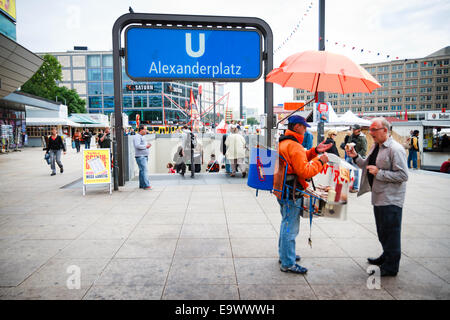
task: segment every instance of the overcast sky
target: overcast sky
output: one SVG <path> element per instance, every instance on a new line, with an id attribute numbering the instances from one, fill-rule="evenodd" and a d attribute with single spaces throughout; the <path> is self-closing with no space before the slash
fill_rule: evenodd
<path id="1" fill-rule="evenodd" d="M 306 50 L 316 50 L 318 46 L 318 0 L 284 0 L 280 1 L 256 0 L 227 0 L 223 1 L 211 0 L 75 0 L 17 0 L 17 42 L 34 52 L 71 51 L 74 45 L 85 45 L 91 50 L 112 50 L 112 26 L 117 18 L 128 11 L 130 5 L 135 12 L 152 13 L 238 16 L 257 17 L 263 19 L 271 26 L 274 36 L 274 49 L 290 38 L 274 55 L 274 67 L 278 67 L 285 58 L 294 53 Z M 450 0 L 327 0 L 325 30 L 326 50 L 346 55 L 358 63 L 368 63 L 399 59 L 423 57 L 450 44 Z M 263 83 L 261 79 L 256 82 L 244 84 L 244 106 L 258 108 L 263 113 Z M 293 89 L 281 87 L 275 84 L 274 104 L 293 100 Z M 236 111 L 239 107 L 239 95 L 238 84 L 227 84 L 225 92 L 231 91 L 230 103 Z M 297 30 L 290 36 L 299 23 Z"/>

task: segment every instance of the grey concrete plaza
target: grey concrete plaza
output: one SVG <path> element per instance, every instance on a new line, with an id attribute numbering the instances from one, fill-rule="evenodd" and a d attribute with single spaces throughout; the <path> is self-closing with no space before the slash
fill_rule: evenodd
<path id="1" fill-rule="evenodd" d="M 42 149 L 34 148 L 0 156 L 0 299 L 296 299 L 450 299 L 450 180 L 448 176 L 411 170 L 407 188 L 406 204 L 403 211 L 401 268 L 397 277 L 381 279 L 381 289 L 369 289 L 366 258 L 380 255 L 381 247 L 378 241 L 369 194 L 358 198 L 351 193 L 348 208 L 348 219 L 344 222 L 319 217 L 313 224 L 313 248 L 308 247 L 309 224 L 302 218 L 296 253 L 302 256 L 301 264 L 310 269 L 306 276 L 283 273 L 279 271 L 277 248 L 280 218 L 279 207 L 273 195 L 262 191 L 257 198 L 253 189 L 248 188 L 242 178 L 228 178 L 223 175 L 203 174 L 194 179 L 175 176 L 165 179 L 161 176 L 150 178 L 154 190 L 140 190 L 136 180 L 110 195 L 105 187 L 88 188 L 87 195 L 83 197 L 80 183 L 70 184 L 81 177 L 81 155 L 71 150 L 63 158 L 65 173 L 51 177 L 49 168 L 44 161 Z M 80 289 L 68 289 L 67 282 L 72 275 L 69 266 L 78 266 L 81 273 Z"/>

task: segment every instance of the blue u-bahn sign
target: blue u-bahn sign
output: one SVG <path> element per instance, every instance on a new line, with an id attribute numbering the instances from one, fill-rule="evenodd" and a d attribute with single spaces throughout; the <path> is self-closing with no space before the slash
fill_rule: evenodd
<path id="1" fill-rule="evenodd" d="M 256 30 L 234 29 L 219 30 L 186 28 L 167 28 L 132 26 L 125 31 L 125 62 L 127 75 L 133 80 L 142 81 L 186 80 L 209 81 L 255 81 L 262 75 L 261 63 L 262 59 L 262 38 L 260 32 Z"/>

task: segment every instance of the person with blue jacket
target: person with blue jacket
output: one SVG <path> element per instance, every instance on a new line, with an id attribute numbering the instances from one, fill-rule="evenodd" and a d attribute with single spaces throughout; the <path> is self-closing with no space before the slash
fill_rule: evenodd
<path id="1" fill-rule="evenodd" d="M 304 138 L 302 145 L 306 150 L 310 150 L 313 146 L 313 134 L 308 131 L 305 131 Z"/>

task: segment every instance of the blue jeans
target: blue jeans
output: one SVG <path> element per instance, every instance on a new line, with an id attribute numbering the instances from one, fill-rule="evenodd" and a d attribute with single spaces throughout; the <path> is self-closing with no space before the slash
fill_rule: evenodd
<path id="1" fill-rule="evenodd" d="M 75 140 L 75 145 L 78 153 L 79 151 L 80 153 L 80 141 L 79 140 Z"/>
<path id="2" fill-rule="evenodd" d="M 346 157 L 346 161 L 351 164 L 356 168 L 352 170 L 354 173 L 354 181 L 351 187 L 352 187 L 353 190 L 358 190 L 359 180 L 359 167 L 356 165 L 351 157 Z"/>
<path id="3" fill-rule="evenodd" d="M 385 206 L 374 206 L 374 212 L 378 237 L 383 249 L 382 257 L 384 261 L 380 268 L 387 271 L 396 273 L 399 269 L 399 265 L 401 256 L 401 232 L 402 208 L 394 205 L 389 205 Z"/>
<path id="4" fill-rule="evenodd" d="M 139 169 L 139 188 L 145 188 L 150 186 L 150 183 L 148 177 L 148 172 L 147 167 L 148 157 L 146 156 L 142 156 L 140 157 L 136 157 L 136 161 L 138 165 Z"/>
<path id="5" fill-rule="evenodd" d="M 409 150 L 408 159 L 408 168 L 411 168 L 411 162 L 412 160 L 414 170 L 415 169 L 417 169 L 417 150 L 411 149 Z"/>
<path id="6" fill-rule="evenodd" d="M 62 150 L 60 149 L 58 150 L 49 150 L 51 165 L 51 167 L 52 173 L 56 173 L 56 169 L 55 162 L 56 160 L 56 162 L 60 168 L 63 168 L 63 165 L 61 161 L 61 154 Z"/>
<path id="7" fill-rule="evenodd" d="M 90 140 L 85 140 L 85 149 L 90 149 Z"/>
<path id="8" fill-rule="evenodd" d="M 278 201 L 280 205 L 280 210 L 282 218 L 280 229 L 279 242 L 279 256 L 283 267 L 290 267 L 295 265 L 296 252 L 295 247 L 296 243 L 295 239 L 299 233 L 300 217 L 302 214 L 303 197 L 294 201 L 292 200 L 286 200 Z"/>

